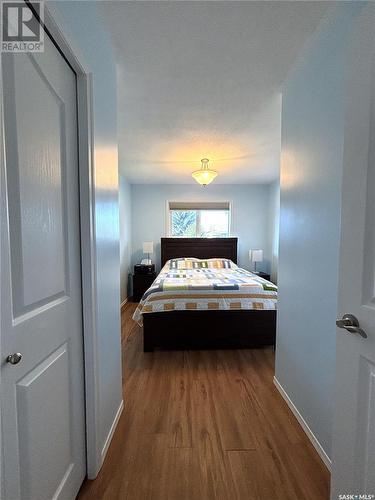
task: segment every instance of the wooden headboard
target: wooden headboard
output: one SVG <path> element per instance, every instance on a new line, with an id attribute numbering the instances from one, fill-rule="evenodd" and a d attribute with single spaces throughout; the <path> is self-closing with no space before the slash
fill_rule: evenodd
<path id="1" fill-rule="evenodd" d="M 213 258 L 217 257 L 230 259 L 235 263 L 237 263 L 237 238 L 161 238 L 161 267 L 170 259 L 184 257 L 193 257 L 203 259 Z"/>

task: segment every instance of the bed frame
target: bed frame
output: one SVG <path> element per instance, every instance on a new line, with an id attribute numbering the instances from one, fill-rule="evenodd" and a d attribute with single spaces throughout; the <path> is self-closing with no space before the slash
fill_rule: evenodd
<path id="1" fill-rule="evenodd" d="M 232 260 L 233 262 L 237 264 L 237 248 L 238 238 L 161 238 L 161 266 L 163 267 L 168 260 L 183 257 L 193 257 L 203 259 L 216 258 L 224 258 Z"/>
<path id="2" fill-rule="evenodd" d="M 250 348 L 268 345 L 275 346 L 276 326 L 276 310 L 207 310 L 189 311 L 185 310 L 143 314 L 144 352 L 149 352 L 157 348 L 178 350 L 203 349 L 227 349 Z M 180 257 L 213 258 L 228 258 L 237 264 L 237 238 L 161 238 L 161 263 L 163 267 L 167 260 Z"/>

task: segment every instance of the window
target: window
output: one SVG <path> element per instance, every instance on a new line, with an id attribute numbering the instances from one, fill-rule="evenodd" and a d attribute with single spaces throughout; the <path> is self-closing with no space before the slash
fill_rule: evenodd
<path id="1" fill-rule="evenodd" d="M 182 202 L 169 202 L 169 232 L 171 237 L 229 237 L 230 206 L 229 202 L 202 203 Z"/>

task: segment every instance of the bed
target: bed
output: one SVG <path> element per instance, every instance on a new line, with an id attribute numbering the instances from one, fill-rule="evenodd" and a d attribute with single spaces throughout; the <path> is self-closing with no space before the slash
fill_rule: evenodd
<path id="1" fill-rule="evenodd" d="M 268 345 L 275 345 L 277 286 L 237 266 L 237 238 L 161 238 L 161 271 L 151 287 L 147 290 L 134 314 L 134 319 L 143 326 L 144 351 L 149 352 L 156 348 L 171 349 L 203 349 L 250 348 Z"/>

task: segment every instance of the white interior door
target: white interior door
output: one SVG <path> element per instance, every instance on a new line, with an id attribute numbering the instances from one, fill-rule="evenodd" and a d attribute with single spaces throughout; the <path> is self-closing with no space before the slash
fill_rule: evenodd
<path id="1" fill-rule="evenodd" d="M 350 318 L 339 323 L 342 328 L 337 328 L 336 403 L 333 432 L 332 499 L 337 500 L 342 495 L 351 495 L 368 499 L 375 498 L 375 118 L 374 5 L 369 5 L 361 32 L 363 36 L 357 41 L 353 51 L 353 65 L 349 82 L 347 120 L 344 149 L 344 165 L 342 207 L 342 227 L 338 318 L 340 321 L 345 313 L 353 315 L 358 319 L 359 329 L 355 325 L 356 321 Z"/>
<path id="2" fill-rule="evenodd" d="M 76 76 L 46 34 L 44 54 L 2 54 L 2 69 L 4 106 L 5 165 L 1 172 L 1 352 L 3 471 L 3 493 L 6 500 L 73 499 L 85 477 L 85 455 L 84 380 L 81 291 L 76 86 Z M 7 355 L 21 352 L 22 360 L 16 355 L 7 361 Z"/>

